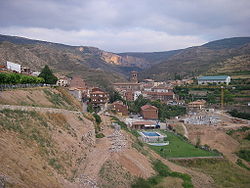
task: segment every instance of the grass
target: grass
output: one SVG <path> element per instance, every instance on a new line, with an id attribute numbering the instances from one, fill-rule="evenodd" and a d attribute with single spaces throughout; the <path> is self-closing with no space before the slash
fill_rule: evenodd
<path id="1" fill-rule="evenodd" d="M 106 136 L 102 133 L 97 133 L 96 136 L 96 138 L 102 138 Z"/>
<path id="2" fill-rule="evenodd" d="M 159 160 L 155 160 L 152 164 L 154 169 L 157 173 L 158 174 L 147 179 L 146 180 L 142 178 L 138 178 L 135 182 L 131 187 L 134 188 L 151 188 L 156 187 L 163 182 L 165 177 L 172 177 L 179 178 L 183 180 L 182 186 L 185 188 L 193 188 L 193 187 L 190 175 L 180 173 L 178 172 L 173 172 L 163 163 Z"/>
<path id="3" fill-rule="evenodd" d="M 210 176 L 214 179 L 216 186 L 214 187 L 230 187 L 245 188 L 249 187 L 250 183 L 250 173 L 246 170 L 239 167 L 231 162 L 227 160 L 217 159 L 198 159 L 194 160 L 182 160 L 176 161 L 174 162 L 182 166 L 184 166 L 190 168 L 195 168 L 195 169 L 204 173 Z"/>
<path id="4" fill-rule="evenodd" d="M 161 133 L 163 133 L 167 135 L 167 140 L 169 141 L 169 145 L 165 146 L 148 146 L 163 157 L 166 158 L 185 157 L 194 157 L 213 156 L 218 156 L 219 154 L 214 152 L 208 151 L 198 148 L 184 140 L 182 137 L 178 136 L 171 132 L 161 131 Z"/>
<path id="5" fill-rule="evenodd" d="M 236 155 L 242 159 L 246 160 L 246 161 L 250 162 L 250 150 L 243 150 L 241 149 L 240 151 L 236 152 Z"/>
<path id="6" fill-rule="evenodd" d="M 250 171 L 250 168 L 243 163 L 241 159 L 238 159 L 236 163 L 238 165 L 241 167 L 246 169 Z"/>

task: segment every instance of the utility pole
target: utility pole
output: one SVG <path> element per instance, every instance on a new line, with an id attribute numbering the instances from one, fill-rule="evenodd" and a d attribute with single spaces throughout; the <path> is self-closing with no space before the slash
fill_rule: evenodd
<path id="1" fill-rule="evenodd" d="M 224 88 L 225 87 L 221 86 L 221 107 L 222 111 L 224 107 Z"/>

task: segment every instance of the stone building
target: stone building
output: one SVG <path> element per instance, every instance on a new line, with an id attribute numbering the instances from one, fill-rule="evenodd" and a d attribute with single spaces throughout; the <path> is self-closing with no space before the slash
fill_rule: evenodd
<path id="1" fill-rule="evenodd" d="M 158 119 L 158 108 L 154 106 L 150 105 L 145 105 L 141 107 L 141 115 L 142 115 L 144 119 Z"/>

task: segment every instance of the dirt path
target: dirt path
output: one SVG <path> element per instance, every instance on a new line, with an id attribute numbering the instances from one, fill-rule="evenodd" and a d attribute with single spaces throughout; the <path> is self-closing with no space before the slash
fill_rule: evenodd
<path id="1" fill-rule="evenodd" d="M 110 149 L 110 140 L 109 142 L 108 138 L 105 137 L 97 141 L 96 146 L 93 151 L 89 154 L 86 160 L 86 163 L 87 165 L 84 170 L 83 174 L 89 177 L 94 180 L 96 180 L 98 179 L 98 175 L 101 168 L 105 162 L 110 156 L 109 147 Z"/>
<path id="2" fill-rule="evenodd" d="M 112 134 L 114 130 L 113 129 L 109 127 L 110 123 L 110 119 L 108 117 L 104 116 L 102 116 L 102 122 L 101 126 L 103 130 L 103 135 L 104 133 L 105 137 L 100 139 L 97 139 L 96 144 L 92 151 L 89 154 L 87 158 L 85 163 L 86 165 L 82 173 L 83 174 L 91 179 L 95 181 L 97 181 L 99 172 L 105 161 L 109 159 L 111 155 L 111 153 L 109 150 L 111 146 L 111 142 L 109 138 L 107 136 L 111 135 Z"/>
<path id="3" fill-rule="evenodd" d="M 25 106 L 9 105 L 0 105 L 0 110 L 7 109 L 14 110 L 31 111 L 45 112 L 54 113 L 74 113 L 79 114 L 82 112 L 75 111 L 71 111 L 63 109 L 51 108 L 41 107 Z"/>
<path id="4" fill-rule="evenodd" d="M 153 151 L 149 151 L 152 155 L 154 157 L 160 160 L 165 164 L 173 171 L 174 171 L 182 173 L 188 174 L 191 176 L 192 180 L 192 182 L 195 188 L 213 188 L 214 186 L 214 180 L 209 176 L 201 172 L 192 170 L 193 169 L 186 168 L 175 164 L 163 158 L 159 155 Z"/>
<path id="5" fill-rule="evenodd" d="M 187 139 L 188 137 L 188 131 L 186 127 L 182 122 L 181 124 L 184 130 L 184 135 Z"/>

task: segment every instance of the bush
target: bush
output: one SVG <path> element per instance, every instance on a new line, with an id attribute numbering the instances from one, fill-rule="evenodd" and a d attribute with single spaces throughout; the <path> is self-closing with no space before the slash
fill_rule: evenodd
<path id="1" fill-rule="evenodd" d="M 146 180 L 142 178 L 137 178 L 135 182 L 131 187 L 134 188 L 151 188 L 151 184 Z"/>
<path id="2" fill-rule="evenodd" d="M 242 161 L 243 160 L 238 159 L 237 160 L 236 164 L 237 164 L 241 167 L 246 169 L 250 171 L 250 168 L 245 165 Z"/>
<path id="3" fill-rule="evenodd" d="M 185 188 L 193 188 L 193 187 L 190 175 L 180 173 L 178 172 L 171 172 L 171 170 L 163 163 L 159 160 L 157 160 L 153 162 L 153 166 L 154 170 L 158 173 L 158 175 L 150 177 L 150 178 L 146 180 L 142 178 L 138 178 L 134 184 L 133 183 L 132 188 L 140 188 L 149 187 L 149 188 L 153 187 L 161 182 L 164 177 L 169 177 L 167 176 L 181 178 L 183 181 L 182 186 Z"/>
<path id="4" fill-rule="evenodd" d="M 250 140 L 250 133 L 243 139 Z"/>
<path id="5" fill-rule="evenodd" d="M 240 151 L 236 153 L 239 157 L 249 162 L 250 162 L 250 150 L 240 150 Z"/>
<path id="6" fill-rule="evenodd" d="M 233 110 L 232 110 L 228 112 L 231 116 L 240 118 L 245 119 L 246 119 L 250 120 L 250 113 L 240 112 L 239 112 L 235 109 Z"/>
<path id="7" fill-rule="evenodd" d="M 16 73 L 0 73 L 0 84 L 34 84 L 43 83 L 45 79 L 37 77 L 33 76 L 24 75 Z"/>
<path id="8" fill-rule="evenodd" d="M 102 138 L 106 136 L 102 133 L 98 133 L 97 135 L 96 133 L 96 138 Z"/>
<path id="9" fill-rule="evenodd" d="M 102 122 L 101 118 L 98 114 L 94 113 L 96 114 L 93 114 L 93 118 L 94 117 L 96 122 L 98 125 Z"/>
<path id="10" fill-rule="evenodd" d="M 94 112 L 94 109 L 92 104 L 88 104 L 87 108 L 87 112 L 92 113 Z"/>

